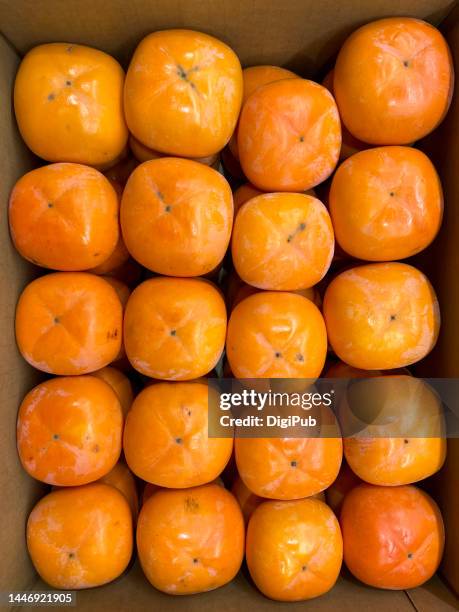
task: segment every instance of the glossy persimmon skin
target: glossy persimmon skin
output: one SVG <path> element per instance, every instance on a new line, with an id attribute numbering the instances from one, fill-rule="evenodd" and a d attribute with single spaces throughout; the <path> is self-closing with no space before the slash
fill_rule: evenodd
<path id="1" fill-rule="evenodd" d="M 121 206 L 121 222 L 123 238 L 130 253 L 141 264 L 154 272 L 171 276 L 190 277 L 207 274 L 219 265 L 225 255 L 230 239 L 233 217 L 233 206 L 231 189 L 225 178 L 215 170 L 195 161 L 168 157 L 146 162 L 137 167 L 130 177 L 124 191 Z"/>
<path id="2" fill-rule="evenodd" d="M 244 68 L 242 72 L 243 82 L 243 89 L 242 106 L 253 92 L 260 87 L 269 83 L 285 79 L 294 78 L 298 78 L 296 74 L 291 71 L 281 67 L 268 65 L 260 65 Z M 238 125 L 237 125 L 231 138 L 228 144 L 230 150 L 233 156 L 238 160 L 239 156 L 237 141 L 237 137 Z"/>
<path id="3" fill-rule="evenodd" d="M 407 258 L 420 252 L 430 244 L 438 233 L 441 224 L 443 211 L 443 195 L 440 180 L 434 166 L 425 154 L 415 148 L 393 146 L 373 148 L 353 155 L 341 164 L 334 175 L 329 194 L 329 206 L 337 241 L 345 252 L 356 258 L 371 261 L 389 261 Z"/>
<path id="4" fill-rule="evenodd" d="M 345 498 L 340 515 L 340 520 L 344 543 L 344 561 L 351 573 L 364 583 L 375 587 L 394 590 L 415 588 L 431 578 L 437 569 L 442 557 L 444 542 L 444 528 L 441 514 L 436 503 L 428 494 L 413 486 L 385 487 L 363 484 L 351 490 Z"/>
<path id="5" fill-rule="evenodd" d="M 341 122 L 342 141 L 340 153 L 340 160 L 345 160 L 350 156 L 362 150 L 369 148 L 371 145 L 363 142 L 353 136 L 347 129 L 345 125 Z M 329 90 L 332 95 L 334 95 L 333 85 L 334 77 L 334 69 L 331 69 L 324 78 L 321 83 L 325 88 Z"/>
<path id="6" fill-rule="evenodd" d="M 332 172 L 338 160 L 341 144 L 341 130 L 338 112 L 333 96 L 322 86 L 311 81 L 296 78 L 277 81 L 260 87 L 250 96 L 244 105 L 240 117 L 238 133 L 238 147 L 241 166 L 248 180 L 259 189 L 272 192 L 281 191 L 301 192 L 312 188 L 325 180 Z"/>
<path id="7" fill-rule="evenodd" d="M 152 378 L 167 380 L 191 380 L 204 375 L 211 371 L 218 361 L 224 348 L 226 329 L 226 310 L 224 302 L 219 292 L 210 282 L 200 279 L 186 279 L 158 277 L 144 282 L 133 291 L 127 305 L 124 322 L 125 347 L 128 358 L 135 369 Z"/>
<path id="8" fill-rule="evenodd" d="M 103 278 L 87 273 L 58 272 L 38 278 L 27 285 L 19 298 L 16 310 L 15 328 L 17 345 L 23 357 L 34 367 L 45 372 L 61 375 L 86 374 L 106 366 L 117 357 L 121 346 L 122 324 L 122 308 L 121 303 L 114 289 Z"/>
<path id="9" fill-rule="evenodd" d="M 359 381 L 342 400 L 339 405 L 339 419 L 344 431 L 348 431 L 349 435 L 344 438 L 344 451 L 347 462 L 355 474 L 363 480 L 375 485 L 394 486 L 415 483 L 436 473 L 443 465 L 446 455 L 445 425 L 442 406 L 436 394 L 429 385 L 422 380 L 410 375 L 386 376 L 382 379 Z M 370 406 L 368 402 L 368 396 L 372 398 Z"/>
<path id="10" fill-rule="evenodd" d="M 249 183 L 244 183 L 234 191 L 233 196 L 234 212 L 234 216 L 235 216 L 243 204 L 249 200 L 264 193 Z"/>
<path id="11" fill-rule="evenodd" d="M 112 469 L 112 470 L 97 481 L 115 488 L 122 493 L 128 502 L 132 515 L 133 521 L 136 522 L 139 510 L 139 500 L 135 478 L 123 460 L 119 460 Z"/>
<path id="12" fill-rule="evenodd" d="M 140 512 L 137 531 L 137 547 L 141 566 L 147 578 L 155 588 L 170 594 L 183 595 L 208 591 L 219 587 L 231 581 L 238 572 L 242 562 L 244 553 L 244 521 L 237 501 L 226 489 L 216 484 L 209 484 L 199 487 L 174 490 L 163 489 L 156 492 L 147 500 Z"/>
<path id="13" fill-rule="evenodd" d="M 326 503 L 338 517 L 339 516 L 344 498 L 355 487 L 362 483 L 362 481 L 352 470 L 344 458 L 338 475 L 334 482 L 326 489 L 325 493 Z M 346 439 L 343 439 L 344 445 L 346 444 Z"/>
<path id="14" fill-rule="evenodd" d="M 154 159 L 158 159 L 167 155 L 149 148 L 144 145 L 132 135 L 130 135 L 129 144 L 132 153 L 137 160 L 141 163 Z M 192 160 L 211 167 L 218 170 L 219 162 L 219 154 L 217 153 L 206 157 L 194 158 Z"/>
<path id="15" fill-rule="evenodd" d="M 323 307 L 329 342 L 339 358 L 353 367 L 368 370 L 381 370 L 404 367 L 418 361 L 428 354 L 437 340 L 440 323 L 439 305 L 434 290 L 425 275 L 415 268 L 406 264 L 393 262 L 364 265 L 346 270 L 333 279 L 325 293 Z"/>
<path id="16" fill-rule="evenodd" d="M 160 31 L 150 34 L 141 41 L 133 55 L 126 77 L 124 96 L 126 120 L 132 134 L 144 145 L 159 152 L 186 157 L 205 157 L 219 152 L 228 142 L 234 130 L 240 109 L 242 97 L 242 70 L 237 56 L 227 45 L 208 35 L 190 30 L 177 29 Z"/>
<path id="17" fill-rule="evenodd" d="M 134 398 L 132 385 L 128 377 L 115 367 L 107 366 L 99 370 L 94 371 L 92 375 L 108 383 L 115 392 L 119 399 L 123 415 L 125 417 L 130 409 Z"/>
<path id="18" fill-rule="evenodd" d="M 239 475 L 248 489 L 260 497 L 281 500 L 289 500 L 309 497 L 325 490 L 338 476 L 343 454 L 342 438 L 319 437 L 315 438 L 282 438 L 235 438 L 235 454 Z"/>
<path id="19" fill-rule="evenodd" d="M 75 486 L 89 483 L 105 475 L 114 467 L 120 455 L 123 420 L 119 398 L 108 384 L 92 376 L 78 376 L 53 378 L 38 385 L 26 395 L 19 409 L 17 424 L 17 446 L 20 459 L 25 470 L 35 479 L 57 486 Z"/>
<path id="20" fill-rule="evenodd" d="M 365 25 L 353 32 L 341 48 L 335 64 L 333 88 L 342 121 L 355 137 L 367 143 L 386 145 L 396 145 L 409 144 L 427 135 L 441 122 L 447 111 L 451 100 L 454 80 L 454 75 L 450 51 L 446 42 L 438 29 L 423 21 L 411 18 L 395 17 L 375 21 Z"/>
<path id="21" fill-rule="evenodd" d="M 334 249 L 334 238 L 331 220 L 328 212 L 324 205 L 317 199 L 308 195 L 296 193 L 271 193 L 261 195 L 251 199 L 238 212 L 234 224 L 231 249 L 234 266 L 241 279 L 249 284 L 261 289 L 270 290 L 292 291 L 309 288 L 318 283 L 325 275 L 332 261 Z"/>
<path id="22" fill-rule="evenodd" d="M 116 60 L 102 51 L 81 45 L 66 43 L 50 43 L 35 47 L 26 54 L 19 67 L 14 88 L 14 107 L 19 129 L 28 147 L 38 156 L 52 162 L 73 162 L 91 165 L 102 165 L 111 162 L 120 156 L 127 143 L 128 133 L 123 112 L 123 94 L 124 72 Z"/>
<path id="23" fill-rule="evenodd" d="M 40 266 L 62 271 L 76 271 L 89 269 L 107 260 L 115 248 L 119 237 L 118 216 L 118 202 L 116 194 L 109 182 L 102 174 L 93 168 L 81 164 L 65 163 L 57 163 L 35 169 L 21 177 L 12 190 L 9 202 L 9 219 L 11 236 L 17 249 L 22 256 Z"/>
<path id="24" fill-rule="evenodd" d="M 334 514 L 326 504 L 316 499 L 303 499 L 290 502 L 266 501 L 256 508 L 250 519 L 247 532 L 246 557 L 248 566 L 252 579 L 263 594 L 272 599 L 282 601 L 301 601 L 320 596 L 331 589 L 338 578 L 342 563 L 343 543 L 339 524 Z"/>
<path id="25" fill-rule="evenodd" d="M 319 376 L 324 364 L 327 350 L 327 339 L 325 325 L 321 314 L 317 307 L 305 297 L 291 293 L 281 292 L 260 292 L 241 301 L 233 310 L 229 320 L 226 347 L 227 357 L 232 371 L 237 378 L 298 378 L 311 379 Z"/>
<path id="26" fill-rule="evenodd" d="M 175 488 L 185 488 L 205 484 L 215 479 L 221 473 L 228 462 L 233 448 L 233 438 L 211 438 L 208 434 L 209 386 L 199 382 L 159 383 L 145 388 L 136 398 L 127 417 L 124 433 L 123 449 L 128 465 L 136 475 L 148 482 L 162 487 Z"/>
<path id="27" fill-rule="evenodd" d="M 131 511 L 125 497 L 113 487 L 100 483 L 93 483 L 83 486 L 56 490 L 43 497 L 35 506 L 28 518 L 27 527 L 27 547 L 35 568 L 43 580 L 52 587 L 60 589 L 81 589 L 103 585 L 120 576 L 129 563 L 133 548 L 133 531 Z"/>
<path id="28" fill-rule="evenodd" d="M 246 526 L 254 511 L 265 499 L 252 492 L 245 484 L 239 475 L 238 475 L 231 488 L 232 495 L 234 495 L 240 506 Z"/>

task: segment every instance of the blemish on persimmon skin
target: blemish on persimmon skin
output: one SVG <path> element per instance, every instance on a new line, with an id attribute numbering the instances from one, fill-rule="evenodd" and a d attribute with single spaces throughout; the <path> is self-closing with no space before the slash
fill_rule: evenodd
<path id="1" fill-rule="evenodd" d="M 165 206 L 165 212 L 171 212 L 172 208 L 170 205 L 166 205 L 168 206 Z"/>
<path id="2" fill-rule="evenodd" d="M 278 351 L 275 352 L 275 357 L 277 358 L 281 358 L 282 356 L 282 354 Z"/>
<path id="3" fill-rule="evenodd" d="M 72 86 L 72 81 L 68 80 L 66 80 L 65 85 L 68 87 Z"/>
<path id="4" fill-rule="evenodd" d="M 54 324 L 60 324 L 60 319 L 57 315 L 55 318 L 54 316 Z"/>
<path id="5" fill-rule="evenodd" d="M 93 448 L 93 452 L 98 453 L 100 450 L 100 448 L 98 444 L 95 444 Z"/>
<path id="6" fill-rule="evenodd" d="M 183 443 L 183 439 L 179 437 L 175 438 L 176 445 L 177 444 L 179 445 Z"/>
<path id="7" fill-rule="evenodd" d="M 296 468 L 297 466 L 297 461 L 294 460 L 290 462 L 290 466 Z"/>
<path id="8" fill-rule="evenodd" d="M 55 95 L 54 93 L 50 93 L 47 98 L 49 102 L 50 101 L 51 101 L 55 99 Z"/>
<path id="9" fill-rule="evenodd" d="M 53 434 L 52 438 L 54 439 L 52 440 L 59 440 L 60 437 L 59 434 Z"/>
<path id="10" fill-rule="evenodd" d="M 170 331 L 170 335 L 174 337 L 176 336 L 176 330 L 174 329 Z"/>
<path id="11" fill-rule="evenodd" d="M 409 552 L 407 555 L 407 556 L 410 560 L 413 556 L 413 553 Z"/>
<path id="12" fill-rule="evenodd" d="M 305 140 L 305 139 L 304 135 L 300 135 L 299 138 L 299 142 L 303 143 Z"/>
<path id="13" fill-rule="evenodd" d="M 49 203 L 47 204 L 48 208 L 53 208 L 54 206 L 55 205 L 51 202 L 47 202 Z"/>
<path id="14" fill-rule="evenodd" d="M 303 362 L 304 360 L 304 358 L 302 354 L 298 353 L 296 356 L 297 361 Z"/>
<path id="15" fill-rule="evenodd" d="M 199 508 L 199 503 L 192 497 L 187 497 L 184 502 L 185 510 L 188 512 L 194 513 L 198 512 Z"/>
<path id="16" fill-rule="evenodd" d="M 75 553 L 71 552 L 69 553 L 68 554 L 68 558 L 70 559 L 74 559 L 75 557 Z"/>
<path id="17" fill-rule="evenodd" d="M 307 570 L 307 565 L 303 565 L 302 568 L 302 570 L 303 572 Z"/>
<path id="18" fill-rule="evenodd" d="M 397 317 L 396 316 L 395 314 L 391 314 L 390 317 L 390 321 L 395 321 Z"/>

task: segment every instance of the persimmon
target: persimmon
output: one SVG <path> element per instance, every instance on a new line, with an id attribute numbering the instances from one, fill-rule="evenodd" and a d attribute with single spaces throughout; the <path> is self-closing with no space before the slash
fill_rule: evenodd
<path id="1" fill-rule="evenodd" d="M 320 311 L 310 300 L 297 294 L 282 292 L 261 292 L 243 299 L 234 309 L 229 318 L 226 348 L 227 356 L 232 371 L 237 378 L 316 378 L 322 370 L 325 360 L 327 348 L 327 339 L 325 325 Z"/>
<path id="2" fill-rule="evenodd" d="M 95 267 L 88 270 L 94 274 L 105 275 L 115 274 L 122 266 L 128 262 L 130 254 L 126 247 L 120 230 L 119 237 L 114 249 L 109 257 L 102 263 Z"/>
<path id="3" fill-rule="evenodd" d="M 245 523 L 247 524 L 251 516 L 256 508 L 267 499 L 259 496 L 254 493 L 247 487 L 242 479 L 238 476 L 237 476 L 231 488 L 231 491 L 236 498 L 241 508 L 244 518 Z M 322 491 L 309 497 L 325 501 L 325 493 Z"/>
<path id="4" fill-rule="evenodd" d="M 37 278 L 28 285 L 21 294 L 17 305 L 15 325 L 18 348 L 25 360 L 37 369 L 54 374 L 65 375 L 86 374 L 106 366 L 118 356 L 121 346 L 122 322 L 122 305 L 114 289 L 104 279 L 88 273 L 80 272 L 59 272 Z"/>
<path id="5" fill-rule="evenodd" d="M 222 586 L 232 580 L 239 570 L 244 556 L 244 522 L 238 503 L 230 492 L 215 483 L 198 487 L 172 490 L 161 489 L 146 501 L 140 512 L 137 530 L 137 547 L 141 566 L 147 578 L 155 588 L 170 594 L 183 595 L 208 591 Z"/>
<path id="6" fill-rule="evenodd" d="M 355 137 L 367 143 L 387 145 L 409 144 L 427 135 L 441 122 L 449 107 L 452 95 L 454 76 L 451 56 L 447 43 L 438 29 L 419 19 L 396 17 L 374 21 L 355 30 L 344 43 L 338 55 L 335 66 L 333 88 L 342 121 Z"/>
<path id="7" fill-rule="evenodd" d="M 235 216 L 243 204 L 249 200 L 264 193 L 249 183 L 244 183 L 234 191 L 233 195 L 234 211 Z"/>
<path id="8" fill-rule="evenodd" d="M 37 46 L 28 52 L 20 64 L 14 87 L 14 108 L 20 132 L 28 147 L 38 156 L 52 162 L 73 162 L 91 165 L 107 164 L 120 156 L 127 143 L 128 133 L 123 112 L 123 95 L 124 73 L 118 62 L 108 54 L 90 47 L 68 43 L 51 43 Z"/>
<path id="9" fill-rule="evenodd" d="M 17 424 L 17 446 L 20 459 L 25 470 L 34 478 L 52 485 L 63 486 L 74 486 L 89 483 L 107 474 L 115 465 L 121 452 L 122 420 L 121 406 L 117 395 L 108 384 L 92 376 L 78 376 L 53 378 L 38 385 L 26 395 L 19 408 Z"/>
<path id="10" fill-rule="evenodd" d="M 35 506 L 29 516 L 27 524 L 27 546 L 33 565 L 43 580 L 52 587 L 65 590 L 89 588 L 106 584 L 121 575 L 129 563 L 133 548 L 133 526 L 131 513 L 128 503 L 123 494 L 115 488 L 102 483 L 93 483 L 83 486 L 56 490 L 43 497 Z"/>
<path id="11" fill-rule="evenodd" d="M 440 400 L 430 386 L 422 380 L 411 376 L 398 375 L 379 378 L 363 379 L 358 381 L 349 388 L 339 404 L 339 419 L 343 429 L 345 457 L 352 470 L 363 480 L 372 484 L 390 486 L 409 484 L 425 479 L 439 470 L 443 465 L 446 454 L 445 424 Z"/>
<path id="12" fill-rule="evenodd" d="M 282 193 L 271 193 L 261 195 L 251 199 L 240 209 L 235 219 L 232 238 L 232 259 L 237 272 L 242 280 L 260 289 L 289 291 L 308 288 L 318 283 L 325 275 L 332 261 L 334 245 L 333 229 L 330 217 L 326 208 L 318 199 L 304 194 Z"/>
<path id="13" fill-rule="evenodd" d="M 362 480 L 352 471 L 344 457 L 337 477 L 333 483 L 326 489 L 325 494 L 326 502 L 336 515 L 339 516 L 343 500 L 350 490 L 362 483 Z M 344 439 L 344 444 L 346 443 L 346 439 Z"/>
<path id="14" fill-rule="evenodd" d="M 241 478 L 248 489 L 260 497 L 283 500 L 298 499 L 311 496 L 323 491 L 334 482 L 339 472 L 343 454 L 341 438 L 318 437 L 314 438 L 241 438 L 235 438 L 235 452 L 238 471 Z"/>
<path id="15" fill-rule="evenodd" d="M 277 81 L 260 87 L 251 95 L 243 106 L 239 122 L 238 137 L 238 147 L 241 166 L 249 181 L 256 187 L 265 191 L 289 191 L 298 192 L 305 191 L 324 181 L 332 172 L 338 160 L 341 144 L 341 131 L 339 114 L 333 97 L 327 89 L 314 82 L 298 78 Z"/>
<path id="16" fill-rule="evenodd" d="M 22 256 L 39 266 L 64 271 L 86 270 L 108 259 L 115 248 L 119 235 L 118 218 L 118 203 L 115 191 L 103 174 L 93 168 L 79 164 L 67 163 L 56 163 L 33 170 L 21 177 L 12 190 L 9 202 L 9 217 L 11 236 L 16 247 Z"/>
<path id="17" fill-rule="evenodd" d="M 233 207 L 231 190 L 225 178 L 215 170 L 194 161 L 168 157 L 142 163 L 131 175 L 123 193 L 121 208 L 121 222 L 123 238 L 131 255 L 144 266 L 157 273 L 184 277 L 204 275 L 212 271 L 223 259 L 229 243 L 233 219 Z"/>
<path id="18" fill-rule="evenodd" d="M 237 476 L 231 488 L 231 491 L 239 503 L 246 525 L 255 509 L 266 499 L 255 494 L 247 487 L 241 477 Z"/>
<path id="19" fill-rule="evenodd" d="M 371 264 L 349 269 L 336 276 L 328 286 L 324 296 L 323 309 L 330 344 L 339 358 L 353 367 L 369 370 L 380 370 L 403 367 L 418 361 L 430 352 L 437 340 L 440 322 L 439 306 L 434 290 L 425 275 L 410 265 L 392 262 Z"/>
<path id="20" fill-rule="evenodd" d="M 441 514 L 435 501 L 426 493 L 411 485 L 396 487 L 386 487 L 361 484 L 350 491 L 344 499 L 340 517 L 344 543 L 344 561 L 351 573 L 365 584 L 383 589 L 411 589 L 419 586 L 432 577 L 440 563 L 444 545 L 444 528 Z"/>
<path id="21" fill-rule="evenodd" d="M 122 493 L 128 502 L 134 522 L 137 520 L 139 509 L 139 499 L 135 479 L 132 473 L 124 462 L 121 459 L 112 469 L 112 470 L 102 477 L 98 481 L 115 488 Z"/>
<path id="22" fill-rule="evenodd" d="M 146 36 L 139 44 L 131 60 L 125 81 L 124 100 L 126 120 L 131 133 L 144 145 L 159 152 L 186 157 L 206 157 L 219 152 L 228 142 L 234 130 L 240 109 L 242 97 L 242 70 L 237 56 L 227 45 L 211 36 L 190 30 L 177 29 L 159 31 Z"/>
<path id="23" fill-rule="evenodd" d="M 223 470 L 231 455 L 233 444 L 233 437 L 223 438 L 209 437 L 208 429 L 209 391 L 208 385 L 200 382 L 181 382 L 177 383 L 158 383 L 145 388 L 135 399 L 126 420 L 123 446 L 126 460 L 131 470 L 143 480 L 162 487 L 175 488 L 185 488 L 205 484 L 216 478 Z"/>
<path id="24" fill-rule="evenodd" d="M 243 82 L 243 87 L 242 106 L 253 92 L 260 87 L 266 84 L 280 80 L 294 78 L 299 78 L 296 74 L 291 71 L 281 67 L 269 65 L 258 65 L 244 68 L 242 72 Z M 237 133 L 238 127 L 237 125 L 228 144 L 230 151 L 235 158 L 239 159 L 237 140 Z"/>
<path id="25" fill-rule="evenodd" d="M 338 168 L 333 178 L 329 195 L 330 211 L 337 241 L 345 252 L 356 258 L 372 261 L 388 261 L 406 258 L 416 254 L 428 246 L 438 233 L 441 224 L 443 209 L 443 198 L 441 184 L 434 166 L 424 153 L 411 147 L 390 146 L 373 148 L 350 157 Z"/>
<path id="26" fill-rule="evenodd" d="M 132 172 L 139 164 L 138 160 L 132 156 L 128 156 L 104 172 L 104 174 L 109 180 L 114 181 L 120 184 L 121 188 L 123 189 L 129 177 Z"/>
<path id="27" fill-rule="evenodd" d="M 166 154 L 156 151 L 144 145 L 132 135 L 130 135 L 129 142 L 129 146 L 135 158 L 141 163 L 166 156 Z M 205 157 L 199 158 L 195 158 L 192 160 L 211 167 L 218 170 L 219 160 L 219 154 L 215 154 Z"/>
<path id="28" fill-rule="evenodd" d="M 135 369 L 149 377 L 167 380 L 191 380 L 204 375 L 213 369 L 223 352 L 226 330 L 226 310 L 224 302 L 218 290 L 208 281 L 200 279 L 184 279 L 160 277 L 145 281 L 134 290 L 127 304 L 124 321 L 125 347 L 128 358 Z"/>
<path id="29" fill-rule="evenodd" d="M 130 409 L 133 401 L 133 392 L 131 383 L 128 377 L 115 367 L 107 366 L 99 370 L 94 371 L 92 375 L 108 383 L 115 392 L 119 399 L 123 415 L 125 417 Z"/>
<path id="30" fill-rule="evenodd" d="M 234 295 L 231 305 L 231 310 L 240 302 L 247 297 L 256 293 L 259 293 L 261 290 L 248 284 L 243 282 L 237 290 Z M 321 299 L 319 291 L 314 287 L 310 287 L 305 289 L 296 290 L 292 292 L 307 298 L 311 300 L 316 306 L 320 307 L 321 303 Z"/>
<path id="31" fill-rule="evenodd" d="M 252 578 L 256 585 L 263 594 L 272 599 L 282 601 L 300 601 L 320 596 L 331 589 L 338 578 L 342 563 L 343 551 L 343 543 L 339 524 L 331 509 L 324 503 L 316 499 L 303 499 L 289 502 L 270 501 L 264 502 L 256 508 L 250 519 L 247 532 L 246 553 L 247 565 Z"/>
<path id="32" fill-rule="evenodd" d="M 370 145 L 361 141 L 353 136 L 347 129 L 345 125 L 341 122 L 342 140 L 340 155 L 340 160 L 345 160 L 350 156 L 362 150 L 369 148 Z M 334 74 L 334 69 L 331 69 L 326 75 L 322 81 L 322 85 L 328 89 L 333 96 L 334 94 L 333 86 Z"/>

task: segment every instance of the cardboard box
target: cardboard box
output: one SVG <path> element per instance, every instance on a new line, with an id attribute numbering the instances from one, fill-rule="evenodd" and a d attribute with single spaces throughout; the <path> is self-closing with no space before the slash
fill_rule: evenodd
<path id="1" fill-rule="evenodd" d="M 45 488 L 27 476 L 19 464 L 15 442 L 15 425 L 17 409 L 22 397 L 42 377 L 21 359 L 15 346 L 13 322 L 16 300 L 21 290 L 39 271 L 20 258 L 13 248 L 9 236 L 6 210 L 9 193 L 18 176 L 40 163 L 27 150 L 17 131 L 10 101 L 15 74 L 21 56 L 34 45 L 52 41 L 81 43 L 104 49 L 126 64 L 137 43 L 149 32 L 172 27 L 184 27 L 204 31 L 225 40 L 237 53 L 245 66 L 263 63 L 284 65 L 307 77 L 322 76 L 345 38 L 357 26 L 377 18 L 394 15 L 415 16 L 441 25 L 450 43 L 458 72 L 459 68 L 459 13 L 452 0 L 308 0 L 155 0 L 0 0 L 0 24 L 4 37 L 0 38 L 0 140 L 1 196 L 0 339 L 1 352 L 0 383 L 2 426 L 0 430 L 0 499 L 2 526 L 0 533 L 0 591 L 48 588 L 38 580 L 28 557 L 25 544 L 25 522 L 30 510 Z M 441 574 L 422 587 L 409 591 L 384 591 L 366 587 L 350 577 L 345 570 L 334 590 L 319 599 L 288 605 L 290 610 L 400 612 L 416 610 L 439 612 L 458 609 L 453 590 L 459 592 L 459 489 L 456 476 L 459 472 L 459 440 L 450 441 L 447 464 L 433 484 L 434 494 L 441 506 L 446 523 L 447 543 Z M 457 212 L 459 197 L 459 98 L 456 94 L 448 117 L 437 132 L 426 141 L 426 146 L 442 177 L 446 199 L 446 213 L 441 235 L 431 250 L 431 277 L 438 290 L 443 320 L 440 340 L 434 354 L 423 366 L 430 376 L 459 377 L 459 216 Z M 244 570 L 231 584 L 210 593 L 188 597 L 172 597 L 158 593 L 144 578 L 137 563 L 120 579 L 104 587 L 77 593 L 77 610 L 144 610 L 266 610 L 286 609 L 287 605 L 269 601 L 256 591 Z"/>

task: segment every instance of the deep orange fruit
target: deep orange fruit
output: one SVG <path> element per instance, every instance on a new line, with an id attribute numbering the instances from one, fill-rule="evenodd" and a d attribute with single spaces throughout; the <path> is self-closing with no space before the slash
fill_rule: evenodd
<path id="1" fill-rule="evenodd" d="M 89 273 L 61 272 L 40 277 L 33 281 L 24 289 L 17 304 L 15 326 L 18 347 L 23 357 L 34 367 L 45 372 L 62 375 L 86 374 L 106 366 L 118 356 L 121 346 L 122 324 L 122 305 L 114 289 L 104 279 Z"/>
<path id="2" fill-rule="evenodd" d="M 420 252 L 430 244 L 437 234 L 441 224 L 443 209 L 443 196 L 440 180 L 433 165 L 425 154 L 413 147 L 376 147 L 349 157 L 337 170 L 332 181 L 329 196 L 330 211 L 337 241 L 345 252 L 356 258 L 371 261 L 388 261 L 407 258 Z"/>
<path id="3" fill-rule="evenodd" d="M 135 369 L 150 377 L 166 380 L 191 380 L 209 373 L 219 360 L 224 347 L 226 328 L 226 310 L 224 302 L 218 290 L 208 281 L 200 279 L 186 279 L 159 277 L 144 282 L 133 291 L 127 305 L 124 322 L 125 335 L 124 339 L 126 352 L 129 360 Z"/>
<path id="4" fill-rule="evenodd" d="M 54 491 L 45 496 L 37 503 L 29 516 L 27 524 L 27 545 L 32 562 L 41 578 L 52 587 L 65 590 L 89 588 L 106 584 L 121 575 L 129 563 L 133 548 L 133 526 L 131 512 L 124 496 L 116 488 L 100 483 L 92 483 L 87 485 Z"/>
<path id="5" fill-rule="evenodd" d="M 28 147 L 38 156 L 52 162 L 73 162 L 91 165 L 106 165 L 115 160 L 122 154 L 127 142 L 128 134 L 123 112 L 122 98 L 124 79 L 124 72 L 116 60 L 100 50 L 70 43 L 51 43 L 37 46 L 27 53 L 21 63 L 16 77 L 14 89 L 14 107 L 19 129 Z"/>
<path id="6" fill-rule="evenodd" d="M 340 529 L 337 519 L 326 504 L 316 499 L 303 499 L 289 502 L 270 501 L 263 503 L 256 508 L 249 522 L 247 533 L 246 555 L 248 567 L 253 580 L 262 593 L 272 599 L 282 601 L 300 601 L 314 598 L 326 593 L 334 586 L 341 568 L 343 552 L 343 543 Z"/>
<path id="7" fill-rule="evenodd" d="M 181 595 L 208 591 L 219 587 L 231 581 L 238 572 L 242 562 L 244 553 L 244 524 L 242 515 L 237 502 L 227 490 L 215 483 L 188 489 L 169 490 L 163 489 L 158 491 L 146 501 L 140 512 L 137 531 L 137 547 L 141 566 L 147 578 L 157 589 L 170 594 Z"/>
<path id="8" fill-rule="evenodd" d="M 63 486 L 74 486 L 89 483 L 107 474 L 117 462 L 121 451 L 121 441 L 123 420 L 119 399 L 111 387 L 106 383 L 92 376 L 77 376 L 75 377 L 58 377 L 39 384 L 26 395 L 19 409 L 17 424 L 17 445 L 20 459 L 24 468 L 32 477 L 52 485 Z"/>
<path id="9" fill-rule="evenodd" d="M 439 31 L 429 23 L 414 18 L 394 17 L 369 23 L 354 31 L 341 48 L 336 61 L 333 87 L 342 120 L 350 132 L 359 139 L 368 143 L 388 145 L 409 144 L 425 136 L 439 124 L 447 112 L 451 100 L 454 77 L 451 56 L 447 43 Z"/>
<path id="10" fill-rule="evenodd" d="M 175 488 L 185 488 L 205 484 L 215 479 L 223 470 L 230 458 L 233 446 L 233 438 L 210 438 L 208 432 L 209 391 L 207 384 L 196 382 L 184 383 L 158 383 L 145 388 L 136 398 L 127 417 L 124 433 L 124 453 L 129 466 L 135 474 L 144 480 L 162 487 Z"/>
<path id="11" fill-rule="evenodd" d="M 132 134 L 144 145 L 159 152 L 188 157 L 204 157 L 217 153 L 227 144 L 235 127 L 242 101 L 242 72 L 239 60 L 233 51 L 221 41 L 205 34 L 188 30 L 175 29 L 155 32 L 144 38 L 138 46 L 132 58 L 126 77 L 124 96 L 126 120 Z"/>
<path id="12" fill-rule="evenodd" d="M 118 201 L 115 191 L 103 174 L 91 167 L 70 163 L 57 163 L 32 170 L 19 179 L 12 191 L 9 203 L 9 217 L 11 236 L 16 247 L 22 256 L 39 266 L 64 271 L 86 270 L 106 261 L 114 250 L 119 237 L 118 214 Z"/>
<path id="13" fill-rule="evenodd" d="M 438 303 L 434 290 L 425 275 L 412 266 L 396 262 L 364 265 L 346 270 L 333 279 L 325 292 L 323 310 L 330 344 L 340 359 L 354 367 L 369 370 L 399 368 L 417 362 L 430 352 L 436 341 L 439 331 L 440 319 Z"/>
<path id="14" fill-rule="evenodd" d="M 233 207 L 231 190 L 225 178 L 215 170 L 194 161 L 176 158 L 163 158 L 143 163 L 134 171 L 129 179 L 123 194 L 121 208 L 121 224 L 124 241 L 131 255 L 144 266 L 156 273 L 183 277 L 204 275 L 210 272 L 219 265 L 225 254 L 229 243 L 233 219 Z"/>
<path id="15" fill-rule="evenodd" d="M 227 356 L 232 371 L 237 378 L 316 378 L 323 369 L 327 348 L 327 339 L 325 325 L 320 311 L 309 299 L 292 293 L 280 292 L 261 292 L 243 299 L 234 309 L 229 318 L 226 348 Z"/>
<path id="16" fill-rule="evenodd" d="M 432 577 L 439 565 L 442 556 L 445 538 L 442 517 L 437 505 L 429 495 L 414 486 L 384 487 L 363 484 L 350 491 L 344 500 L 340 517 L 344 543 L 344 560 L 349 570 L 362 582 L 375 587 L 389 589 L 409 589 L 417 587 Z"/>
<path id="17" fill-rule="evenodd" d="M 232 238 L 232 257 L 235 268 L 241 279 L 249 284 L 262 289 L 289 291 L 308 288 L 318 283 L 326 274 L 333 258 L 334 240 L 332 224 L 327 209 L 318 199 L 304 194 L 284 193 L 270 193 L 251 198 L 239 211 L 235 220 Z"/>
<path id="18" fill-rule="evenodd" d="M 248 180 L 256 187 L 265 191 L 289 191 L 298 192 L 305 191 L 324 181 L 332 172 L 338 160 L 341 144 L 341 131 L 339 114 L 333 97 L 322 85 L 303 79 L 295 78 L 273 82 L 258 88 L 248 99 L 244 105 L 240 117 L 238 133 L 238 147 L 241 166 Z"/>

